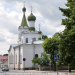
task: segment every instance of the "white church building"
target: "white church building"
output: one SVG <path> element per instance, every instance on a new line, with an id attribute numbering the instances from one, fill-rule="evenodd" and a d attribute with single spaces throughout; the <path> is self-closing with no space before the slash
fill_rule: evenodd
<path id="1" fill-rule="evenodd" d="M 8 52 L 8 67 L 11 69 L 25 69 L 23 68 L 28 69 L 30 69 L 35 67 L 31 60 L 34 58 L 32 57 L 40 57 L 41 56 L 41 52 L 43 52 L 42 44 L 44 40 L 42 38 L 42 31 L 41 33 L 40 28 L 39 26 L 39 30 L 38 32 L 35 28 L 35 22 L 36 18 L 33 14 L 31 9 L 31 13 L 28 17 L 26 21 L 25 12 L 26 10 L 25 5 L 22 10 L 23 10 L 23 18 L 21 24 L 18 28 L 18 33 L 19 31 L 18 36 L 18 43 L 16 44 L 11 44 L 9 49 Z M 27 59 L 26 60 L 24 63 L 23 58 Z M 27 22 L 28 19 L 28 24 Z"/>

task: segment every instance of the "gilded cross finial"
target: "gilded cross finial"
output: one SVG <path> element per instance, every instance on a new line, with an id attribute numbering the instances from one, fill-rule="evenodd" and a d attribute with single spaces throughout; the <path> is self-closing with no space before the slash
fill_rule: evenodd
<path id="1" fill-rule="evenodd" d="M 39 25 L 39 32 L 40 30 L 40 23 Z"/>
<path id="2" fill-rule="evenodd" d="M 32 12 L 32 5 L 31 7 L 31 14 Z"/>
<path id="3" fill-rule="evenodd" d="M 25 6 L 25 0 L 24 2 L 24 8 Z"/>

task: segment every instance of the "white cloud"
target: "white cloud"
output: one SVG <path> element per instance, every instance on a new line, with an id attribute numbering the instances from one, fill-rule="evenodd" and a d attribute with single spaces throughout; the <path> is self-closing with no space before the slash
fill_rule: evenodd
<path id="1" fill-rule="evenodd" d="M 41 0 L 38 0 L 34 1 L 36 0 L 30 1 L 31 0 L 26 0 L 25 6 L 26 8 L 26 18 L 30 15 L 31 11 L 31 6 L 33 7 L 32 10 L 33 14 L 37 17 L 36 18 L 35 24 L 36 30 L 39 30 L 39 26 L 37 25 L 41 24 L 41 31 L 42 31 L 44 35 L 48 35 L 48 37 L 52 37 L 52 36 L 55 32 L 59 32 L 61 29 L 61 31 L 64 30 L 64 26 L 61 25 L 62 14 L 58 8 L 58 7 L 62 6 L 60 7 L 64 7 L 64 3 L 66 3 L 66 0 L 61 0 L 53 1 L 47 0 L 43 0 L 39 1 Z M 0 50 L 2 50 L 1 52 L 2 54 L 6 53 L 9 48 L 10 44 L 14 44 L 17 43 L 18 39 L 18 28 L 21 24 L 22 19 L 23 15 L 22 9 L 23 7 L 23 0 L 2 0 L 0 3 Z M 7 6 L 8 5 L 10 6 Z"/>

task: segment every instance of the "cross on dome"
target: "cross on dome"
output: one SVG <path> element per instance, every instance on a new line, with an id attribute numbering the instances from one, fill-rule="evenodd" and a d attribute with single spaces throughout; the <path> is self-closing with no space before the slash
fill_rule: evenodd
<path id="1" fill-rule="evenodd" d="M 24 2 L 24 8 L 25 6 L 25 0 Z"/>
<path id="2" fill-rule="evenodd" d="M 36 19 L 37 18 L 33 15 L 32 10 L 32 5 L 31 7 L 31 13 L 28 17 L 28 21 L 35 21 Z"/>
<path id="3" fill-rule="evenodd" d="M 41 25 L 39 23 L 39 30 L 40 32 L 40 27 Z"/>
<path id="4" fill-rule="evenodd" d="M 32 5 L 31 7 L 31 14 L 32 12 Z"/>

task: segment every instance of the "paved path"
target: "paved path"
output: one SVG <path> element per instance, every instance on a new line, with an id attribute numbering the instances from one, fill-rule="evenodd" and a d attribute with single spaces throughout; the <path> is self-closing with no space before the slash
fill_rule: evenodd
<path id="1" fill-rule="evenodd" d="M 25 73 L 24 70 L 14 70 L 4 71 L 4 72 L 0 70 L 0 75 L 53 75 L 57 75 L 57 71 L 42 71 L 30 70 L 25 70 Z M 68 70 L 59 70 L 58 73 L 58 75 L 67 75 L 71 75 L 69 74 L 68 74 Z M 72 72 L 75 72 L 75 70 L 72 70 Z M 75 75 L 75 74 L 70 74 L 73 75 Z M 2 73 L 3 73 L 4 74 L 2 74 Z"/>

